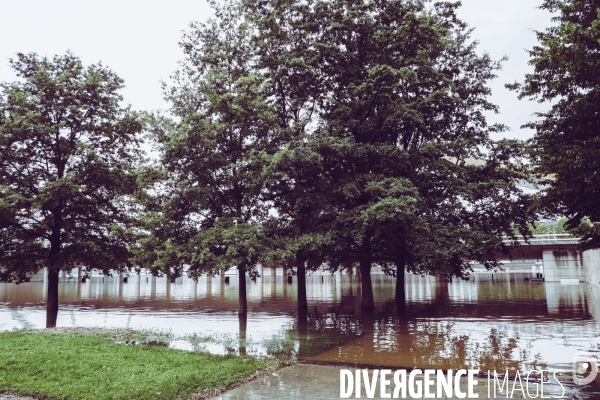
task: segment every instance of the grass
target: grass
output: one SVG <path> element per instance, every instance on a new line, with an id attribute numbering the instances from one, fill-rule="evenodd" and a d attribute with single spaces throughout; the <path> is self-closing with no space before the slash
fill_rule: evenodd
<path id="1" fill-rule="evenodd" d="M 204 390 L 225 386 L 266 367 L 270 361 L 232 355 L 221 356 L 198 352 L 191 352 L 156 346 L 118 344 L 110 335 L 68 333 L 62 334 L 20 332 L 1 332 L 0 337 L 0 393 L 7 393 L 32 396 L 44 399 L 187 399 Z"/>

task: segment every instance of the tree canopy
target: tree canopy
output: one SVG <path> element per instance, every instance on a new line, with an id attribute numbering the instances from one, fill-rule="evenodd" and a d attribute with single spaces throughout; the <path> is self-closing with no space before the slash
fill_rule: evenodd
<path id="1" fill-rule="evenodd" d="M 32 53 L 19 55 L 9 62 L 19 78 L 14 82 L 1 84 L 0 105 L 0 266 L 0 282 L 23 282 L 43 267 L 48 267 L 48 305 L 50 325 L 58 309 L 58 271 L 80 265 L 105 272 L 122 269 L 129 265 L 129 229 L 135 215 L 131 200 L 136 189 L 136 165 L 139 155 L 139 134 L 143 128 L 138 114 L 120 106 L 122 99 L 118 92 L 125 84 L 116 74 L 101 64 L 86 67 L 71 53 L 49 59 Z"/>
<path id="2" fill-rule="evenodd" d="M 468 26 L 456 17 L 457 3 L 414 0 L 305 2 L 248 0 L 212 4 L 216 16 L 205 24 L 193 23 L 181 42 L 185 57 L 165 92 L 172 118 L 156 117 L 154 128 L 161 155 L 156 195 L 145 219 L 152 234 L 142 241 L 142 249 L 144 267 L 179 275 L 185 263 L 191 277 L 237 267 L 240 279 L 240 314 L 246 313 L 244 271 L 254 275 L 253 265 L 266 259 L 277 259 L 296 266 L 301 279 L 305 268 L 327 264 L 331 270 L 358 266 L 362 276 L 363 308 L 372 309 L 371 266 L 382 265 L 387 272 L 403 277 L 404 271 L 461 276 L 469 267 L 468 260 L 477 260 L 489 267 L 496 266 L 495 253 L 505 250 L 503 235 L 513 233 L 513 226 L 528 233 L 529 199 L 515 185 L 527 176 L 520 159 L 522 147 L 518 141 L 492 141 L 489 134 L 505 130 L 503 125 L 488 125 L 484 113 L 498 110 L 490 101 L 487 84 L 501 64 L 477 52 Z"/>
<path id="3" fill-rule="evenodd" d="M 537 118 L 525 126 L 535 129 L 536 133 L 530 144 L 532 158 L 539 175 L 552 178 L 538 206 L 543 213 L 563 215 L 569 218 L 566 227 L 570 229 L 579 226 L 582 220 L 590 221 L 581 225 L 578 232 L 584 235 L 582 243 L 585 247 L 600 247 L 600 77 L 598 73 L 600 66 L 600 0 L 544 0 L 541 8 L 553 13 L 555 25 L 536 33 L 539 43 L 529 51 L 530 59 L 529 64 L 534 67 L 533 73 L 526 75 L 523 83 L 508 86 L 519 91 L 519 97 L 551 103 L 549 110 L 536 114 Z"/>
<path id="4" fill-rule="evenodd" d="M 262 174 L 265 157 L 275 151 L 281 140 L 281 130 L 276 129 L 275 115 L 270 100 L 264 96 L 265 79 L 255 67 L 256 51 L 251 39 L 251 32 L 243 17 L 239 3 L 232 2 L 220 5 L 212 3 L 216 16 L 206 23 L 193 23 L 180 43 L 185 55 L 180 68 L 172 77 L 172 82 L 165 86 L 165 97 L 172 105 L 170 112 L 173 119 L 157 117 L 154 129 L 161 156 L 160 162 L 169 198 L 164 201 L 155 216 L 167 216 L 169 229 L 167 234 L 171 250 L 161 253 L 167 259 L 177 259 L 180 265 L 188 264 L 188 275 L 194 277 L 234 268 L 238 269 L 240 297 L 240 314 L 246 314 L 245 273 L 256 276 L 255 264 L 267 259 L 273 239 L 265 234 L 262 222 L 268 217 L 269 204 L 266 200 Z M 147 267 L 171 268 L 168 262 L 157 263 L 153 260 Z M 153 236 L 164 230 L 162 224 L 154 225 Z"/>
<path id="5" fill-rule="evenodd" d="M 311 30 L 315 23 L 310 16 L 312 2 L 283 1 L 279 2 L 257 1 L 243 1 L 245 18 L 252 27 L 253 41 L 256 48 L 256 67 L 264 75 L 266 82 L 264 94 L 271 102 L 277 129 L 281 132 L 282 138 L 278 151 L 269 157 L 267 166 L 263 171 L 267 191 L 266 195 L 275 211 L 265 226 L 271 234 L 278 237 L 280 264 L 288 270 L 295 271 L 298 281 L 298 310 L 304 312 L 307 308 L 305 280 L 306 270 L 315 270 L 323 265 L 329 241 L 329 226 L 335 218 L 328 183 L 321 156 L 312 145 L 322 97 L 325 93 L 321 84 L 325 76 L 318 70 L 319 56 Z"/>
<path id="6" fill-rule="evenodd" d="M 318 185 L 327 194 L 317 206 L 322 208 L 303 212 L 319 215 L 325 210 L 333 217 L 325 234 L 321 229 L 316 232 L 327 239 L 326 258 L 331 269 L 359 265 L 362 275 L 364 309 L 373 307 L 370 277 L 371 265 L 396 264 L 418 273 L 461 275 L 468 267 L 468 260 L 479 260 L 490 266 L 495 264 L 494 252 L 503 250 L 502 235 L 512 233 L 511 222 L 526 231 L 529 218 L 527 198 L 516 187 L 517 180 L 527 176 L 520 163 L 521 144 L 513 141 L 492 142 L 490 133 L 505 130 L 503 125 L 487 125 L 484 112 L 498 110 L 488 99 L 490 91 L 486 85 L 500 65 L 487 56 L 478 54 L 469 29 L 455 14 L 457 4 L 441 2 L 430 5 L 425 1 L 359 2 L 341 0 L 328 2 L 307 2 L 300 5 L 266 1 L 250 2 L 267 27 L 280 39 L 282 31 L 275 28 L 282 21 L 303 33 L 286 36 L 301 37 L 309 43 L 305 52 L 294 57 L 298 79 L 308 74 L 318 85 L 309 89 L 316 104 L 311 133 L 302 137 L 297 148 L 307 147 L 312 150 L 294 154 L 314 154 L 313 162 L 294 174 Z M 289 147 L 281 151 L 288 155 Z M 303 168 L 300 162 L 294 168 Z"/>

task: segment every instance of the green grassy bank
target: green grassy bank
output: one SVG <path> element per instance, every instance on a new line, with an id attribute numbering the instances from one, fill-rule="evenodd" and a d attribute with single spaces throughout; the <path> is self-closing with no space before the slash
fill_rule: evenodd
<path id="1" fill-rule="evenodd" d="M 23 332 L 1 332 L 0 337 L 0 393 L 9 393 L 49 399 L 188 399 L 204 390 L 225 386 L 266 367 L 268 361 L 248 357 L 211 355 L 206 353 L 184 351 L 157 346 L 127 345 L 116 343 L 115 338 L 108 335 L 59 334 Z"/>

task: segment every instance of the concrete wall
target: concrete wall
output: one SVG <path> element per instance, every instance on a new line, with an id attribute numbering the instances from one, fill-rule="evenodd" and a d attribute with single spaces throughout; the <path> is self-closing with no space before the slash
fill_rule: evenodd
<path id="1" fill-rule="evenodd" d="M 586 280 L 583 262 L 583 258 L 581 252 L 577 251 L 563 250 L 543 250 L 543 259 L 544 277 L 547 282 L 559 282 L 563 279 L 576 279 L 582 282 Z"/>
<path id="2" fill-rule="evenodd" d="M 590 250 L 584 251 L 582 256 L 583 260 L 585 276 L 584 277 L 585 281 L 594 286 L 600 287 L 600 249 Z"/>

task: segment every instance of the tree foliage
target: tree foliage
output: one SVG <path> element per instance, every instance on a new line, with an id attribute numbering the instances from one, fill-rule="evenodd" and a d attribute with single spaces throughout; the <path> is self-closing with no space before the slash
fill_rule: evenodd
<path id="1" fill-rule="evenodd" d="M 256 67 L 256 51 L 251 39 L 250 29 L 242 17 L 240 5 L 234 1 L 220 5 L 212 3 L 216 16 L 206 23 L 193 23 L 180 43 L 185 55 L 180 68 L 172 77 L 172 84 L 165 86 L 165 97 L 172 105 L 170 112 L 174 119 L 158 118 L 154 129 L 159 146 L 165 179 L 163 190 L 169 196 L 161 201 L 161 208 L 149 216 L 154 219 L 154 238 L 163 237 L 170 248 L 162 251 L 163 262 L 152 261 L 150 268 L 170 268 L 169 263 L 175 260 L 181 265 L 188 264 L 188 274 L 193 277 L 237 267 L 240 280 L 240 314 L 246 313 L 245 272 L 256 276 L 255 264 L 270 259 L 270 252 L 276 239 L 266 234 L 262 223 L 267 217 L 270 206 L 265 197 L 264 179 L 262 173 L 266 158 L 276 150 L 282 135 L 275 122 L 276 115 L 269 99 L 265 97 L 265 79 Z"/>
<path id="2" fill-rule="evenodd" d="M 359 265 L 363 283 L 363 308 L 373 308 L 370 274 L 371 265 L 400 265 L 418 273 L 461 275 L 468 267 L 468 260 L 476 259 L 490 266 L 495 265 L 494 252 L 503 250 L 502 235 L 511 233 L 511 221 L 527 232 L 527 200 L 517 188 L 516 181 L 526 175 L 519 163 L 521 144 L 512 141 L 493 142 L 488 135 L 505 129 L 502 125 L 488 125 L 483 114 L 497 109 L 488 99 L 490 91 L 486 85 L 500 66 L 486 55 L 478 55 L 468 27 L 455 16 L 456 4 L 441 2 L 431 6 L 424 1 L 359 2 L 340 0 L 328 2 L 307 2 L 297 7 L 266 1 L 251 2 L 268 23 L 276 24 L 288 14 L 302 13 L 294 28 L 304 32 L 298 36 L 310 39 L 304 56 L 298 55 L 299 76 L 309 73 L 318 84 L 312 96 L 315 100 L 314 132 L 301 140 L 318 157 L 303 171 L 296 171 L 296 176 L 309 177 L 326 193 L 327 204 L 321 203 L 321 209 L 303 211 L 315 214 L 324 212 L 334 217 L 327 228 L 327 260 L 331 269 Z"/>
<path id="3" fill-rule="evenodd" d="M 501 64 L 476 52 L 476 43 L 470 39 L 471 30 L 456 17 L 457 4 L 414 0 L 303 2 L 251 0 L 215 5 L 215 18 L 206 24 L 194 24 L 182 42 L 186 58 L 166 93 L 177 121 L 163 121 L 157 129 L 169 194 L 154 226 L 160 231 L 164 226 L 178 233 L 162 235 L 164 244 L 176 237 L 177 244 L 164 252 L 165 260 L 179 260 L 190 265 L 191 274 L 212 272 L 234 266 L 246 268 L 278 250 L 277 257 L 300 270 L 325 263 L 333 270 L 358 266 L 362 272 L 364 308 L 373 308 L 370 268 L 377 263 L 390 273 L 407 269 L 417 273 L 462 275 L 472 259 L 494 267 L 496 252 L 505 250 L 502 237 L 513 232 L 513 225 L 528 233 L 528 201 L 515 184 L 527 176 L 520 163 L 521 143 L 513 141 L 492 142 L 489 134 L 505 130 L 503 125 L 487 125 L 484 113 L 498 110 L 488 99 L 490 91 L 487 84 Z M 271 206 L 277 215 L 266 214 Z"/>
<path id="4" fill-rule="evenodd" d="M 309 33 L 315 22 L 309 18 L 312 2 L 282 1 L 278 2 L 260 1 L 244 1 L 245 17 L 253 28 L 253 42 L 256 47 L 256 68 L 262 71 L 266 80 L 265 95 L 271 102 L 277 128 L 282 134 L 281 148 L 269 158 L 269 162 L 263 172 L 268 196 L 276 212 L 265 225 L 270 232 L 278 237 L 282 257 L 279 261 L 284 268 L 296 273 L 298 281 L 298 305 L 301 313 L 307 310 L 305 279 L 306 270 L 314 270 L 323 265 L 330 237 L 328 228 L 335 217 L 326 180 L 320 155 L 312 146 L 321 98 L 324 94 L 321 82 L 324 77 L 317 68 L 319 52 L 314 45 L 314 36 Z"/>
<path id="5" fill-rule="evenodd" d="M 45 267 L 49 268 L 48 307 L 57 307 L 58 270 L 72 268 L 75 264 L 84 265 L 88 270 L 97 269 L 106 273 L 129 266 L 129 227 L 133 221 L 133 205 L 131 201 L 136 187 L 136 165 L 139 154 L 139 136 L 142 126 L 138 115 L 119 105 L 123 98 L 117 93 L 123 86 L 123 80 L 101 64 L 84 67 L 79 59 L 70 53 L 50 59 L 32 54 L 19 54 L 10 62 L 19 79 L 14 82 L 1 84 L 0 111 L 0 262 L 2 266 L 0 281 L 26 282 L 30 275 Z"/>
<path id="6" fill-rule="evenodd" d="M 532 158 L 541 176 L 553 176 L 549 186 L 538 205 L 540 210 L 549 215 L 556 214 L 568 217 L 567 228 L 576 228 L 585 235 L 581 243 L 586 247 L 600 247 L 600 116 L 600 77 L 598 73 L 600 66 L 600 0 L 545 0 L 541 8 L 553 13 L 555 25 L 537 33 L 539 44 L 529 51 L 530 63 L 534 68 L 533 73 L 526 75 L 523 85 L 515 84 L 509 86 L 519 91 L 520 99 L 525 97 L 552 104 L 548 111 L 536 114 L 538 119 L 525 125 L 537 131 L 531 142 Z M 579 224 L 587 217 L 592 224 Z"/>

